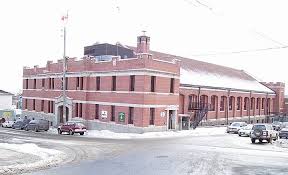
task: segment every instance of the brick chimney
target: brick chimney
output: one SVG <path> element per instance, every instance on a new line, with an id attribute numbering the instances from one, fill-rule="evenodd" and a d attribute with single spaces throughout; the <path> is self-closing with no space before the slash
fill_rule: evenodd
<path id="1" fill-rule="evenodd" d="M 150 43 L 150 37 L 146 36 L 145 33 L 147 31 L 142 31 L 143 33 L 142 35 L 137 37 L 137 53 L 149 53 Z"/>

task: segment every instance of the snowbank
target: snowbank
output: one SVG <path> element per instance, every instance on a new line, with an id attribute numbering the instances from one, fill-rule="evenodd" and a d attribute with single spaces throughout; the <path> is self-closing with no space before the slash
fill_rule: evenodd
<path id="1" fill-rule="evenodd" d="M 225 133 L 226 129 L 226 127 L 214 127 L 212 128 L 197 128 L 194 130 L 173 131 L 157 132 L 149 132 L 141 134 L 129 133 L 116 133 L 106 130 L 100 130 L 102 131 L 96 130 L 88 130 L 84 137 L 93 137 L 100 138 L 119 139 L 123 139 L 152 138 L 164 138 L 175 137 L 194 136 L 199 136 L 216 135 L 220 135 Z"/>
<path id="2" fill-rule="evenodd" d="M 0 143 L 0 149 L 3 150 L 10 150 L 6 152 L 17 152 L 20 154 L 18 155 L 26 156 L 33 155 L 39 157 L 39 161 L 32 160 L 27 162 L 22 162 L 20 161 L 21 157 L 15 157 L 15 159 L 19 159 L 20 160 L 15 162 L 18 162 L 12 165 L 0 166 L 0 174 L 17 174 L 17 172 L 29 171 L 31 169 L 35 169 L 43 167 L 47 167 L 58 164 L 59 163 L 64 159 L 65 155 L 63 152 L 57 150 L 45 148 L 40 147 L 35 144 L 30 143 L 20 144 Z"/>
<path id="3" fill-rule="evenodd" d="M 288 140 L 286 139 L 280 139 L 276 141 L 276 146 L 283 147 L 284 148 L 288 148 Z"/>

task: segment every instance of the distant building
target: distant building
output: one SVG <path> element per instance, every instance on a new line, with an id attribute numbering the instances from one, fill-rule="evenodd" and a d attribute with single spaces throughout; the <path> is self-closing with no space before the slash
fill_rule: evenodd
<path id="1" fill-rule="evenodd" d="M 3 118 L 12 120 L 12 118 L 13 120 L 15 115 L 14 111 L 14 107 L 15 108 L 13 104 L 12 103 L 12 99 L 14 95 L 11 93 L 1 90 L 0 91 L 0 119 Z"/>
<path id="2" fill-rule="evenodd" d="M 0 91 L 0 110 L 2 110 L 13 109 L 12 100 L 12 99 L 14 95 L 11 93 L 1 90 Z"/>
<path id="3" fill-rule="evenodd" d="M 69 58 L 67 65 L 67 88 L 66 118 L 63 117 L 62 76 L 63 59 L 55 63 L 48 61 L 46 67 L 23 68 L 23 115 L 45 118 L 57 125 L 68 120 L 84 120 L 90 129 L 107 129 L 119 132 L 139 132 L 181 129 L 187 129 L 191 126 L 195 127 L 199 124 L 206 125 L 217 125 L 228 124 L 234 121 L 244 121 L 248 123 L 271 122 L 270 116 L 284 112 L 284 83 L 261 83 L 244 71 L 177 56 L 150 50 L 150 37 L 143 35 L 137 37 L 137 47 L 124 46 L 118 47 L 107 44 L 101 44 L 85 47 L 84 51 L 85 57 L 80 60 Z M 101 60 L 107 55 L 112 56 L 108 59 Z"/>

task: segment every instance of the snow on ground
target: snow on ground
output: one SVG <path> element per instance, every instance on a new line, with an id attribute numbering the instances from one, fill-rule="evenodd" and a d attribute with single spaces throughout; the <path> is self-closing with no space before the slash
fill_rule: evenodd
<path id="1" fill-rule="evenodd" d="M 283 147 L 284 148 L 288 148 L 288 139 L 280 139 L 276 141 L 276 146 Z"/>
<path id="2" fill-rule="evenodd" d="M 2 166 L 0 164 L 0 174 L 18 174 L 17 172 L 27 171 L 28 170 L 33 169 L 50 166 L 55 165 L 59 163 L 64 159 L 65 155 L 63 152 L 57 150 L 45 148 L 42 148 L 33 143 L 18 144 L 10 143 L 0 143 L 0 149 L 3 150 L 7 150 L 7 154 L 13 152 L 13 153 L 17 152 L 19 153 L 19 157 L 13 157 L 11 158 L 15 159 L 14 164 Z M 35 159 L 35 157 L 39 158 L 39 159 L 28 161 L 25 160 L 26 162 L 21 161 L 22 157 L 20 156 L 23 156 L 28 157 L 32 155 Z"/>
<path id="3" fill-rule="evenodd" d="M 88 137 L 104 138 L 115 139 L 123 139 L 152 138 L 165 138 L 174 137 L 193 136 L 199 136 L 216 135 L 220 135 L 225 133 L 226 129 L 226 127 L 214 127 L 212 128 L 197 128 L 194 130 L 173 131 L 155 132 L 147 132 L 142 134 L 130 133 L 116 133 L 106 130 L 88 130 L 86 134 L 83 136 Z"/>

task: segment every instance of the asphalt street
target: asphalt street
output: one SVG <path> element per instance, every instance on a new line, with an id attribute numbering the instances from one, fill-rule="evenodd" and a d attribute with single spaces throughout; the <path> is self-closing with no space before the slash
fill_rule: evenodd
<path id="1" fill-rule="evenodd" d="M 111 175 L 134 174 L 141 175 L 151 174 L 164 175 L 168 174 L 179 175 L 185 174 L 198 175 L 221 175 L 225 174 L 248 175 L 271 175 L 273 174 L 288 175 L 288 152 L 287 148 L 280 148 L 273 144 L 265 143 L 259 144 L 251 144 L 249 137 L 239 137 L 238 135 L 222 133 L 224 135 L 208 136 L 195 136 L 176 138 L 154 139 L 135 139 L 119 140 L 107 139 L 87 138 L 79 136 L 60 135 L 56 135 L 44 133 L 39 133 L 9 130 L 10 129 L 0 129 L 0 139 L 22 138 L 29 142 L 40 144 L 43 146 L 56 149 L 61 150 L 72 155 L 69 159 L 56 167 L 49 168 L 45 168 L 41 170 L 33 170 L 25 175 L 77 175 L 81 174 L 90 175 L 100 174 Z"/>

